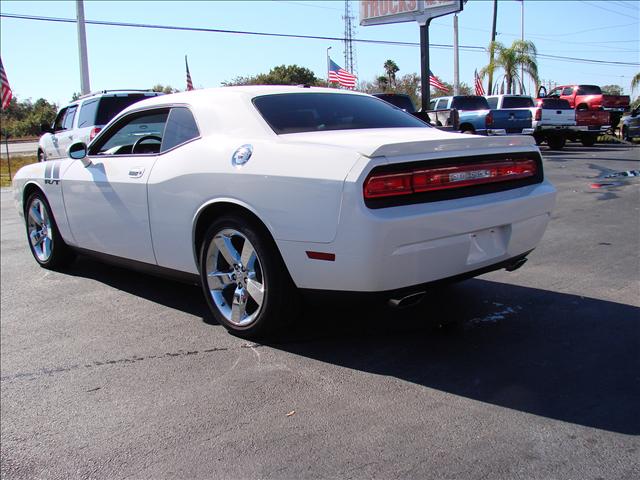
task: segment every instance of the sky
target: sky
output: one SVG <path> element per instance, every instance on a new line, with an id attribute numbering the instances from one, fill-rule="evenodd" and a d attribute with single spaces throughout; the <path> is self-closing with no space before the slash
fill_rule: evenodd
<path id="1" fill-rule="evenodd" d="M 321 78 L 326 78 L 327 47 L 334 62 L 344 66 L 344 42 L 327 40 L 280 38 L 235 34 L 162 30 L 94 25 L 86 25 L 91 90 L 136 88 L 143 89 L 160 84 L 186 89 L 184 56 L 188 55 L 190 72 L 195 88 L 217 87 L 225 80 L 268 72 L 273 66 L 294 64 L 308 68 Z M 558 83 L 619 84 L 629 95 L 631 78 L 640 71 L 640 1 L 559 1 L 524 0 L 525 39 L 534 42 L 540 54 L 635 64 L 629 66 L 560 59 L 538 58 L 538 68 L 541 79 Z M 91 20 L 335 37 L 344 37 L 344 1 L 296 0 L 292 1 L 104 1 L 84 0 L 85 19 Z M 0 17 L 0 53 L 14 96 L 21 100 L 43 98 L 63 106 L 80 87 L 77 29 L 75 23 L 60 23 Z M 388 59 L 394 60 L 400 69 L 397 76 L 420 71 L 420 46 L 407 46 L 355 43 L 356 70 L 359 80 L 371 81 L 384 73 L 383 64 Z M 490 42 L 493 1 L 470 0 L 459 15 L 459 45 L 485 47 Z M 453 82 L 453 49 L 434 46 L 453 44 L 453 15 L 433 19 L 430 29 L 430 66 L 435 75 L 448 82 Z M 350 4 L 356 27 L 355 38 L 419 43 L 419 27 L 415 22 L 359 27 L 359 4 L 355 1 Z M 23 1 L 1 0 L 0 13 L 76 19 L 76 1 Z M 521 36 L 521 1 L 499 0 L 498 6 L 497 40 L 508 45 Z M 460 80 L 473 86 L 473 74 L 487 63 L 487 53 L 481 50 L 461 50 L 460 55 Z M 640 94 L 637 88 L 632 97 Z"/>

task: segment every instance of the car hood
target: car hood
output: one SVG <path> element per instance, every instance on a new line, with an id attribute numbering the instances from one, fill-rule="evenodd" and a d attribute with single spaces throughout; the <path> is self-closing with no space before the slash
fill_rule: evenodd
<path id="1" fill-rule="evenodd" d="M 368 157 L 408 155 L 418 154 L 425 152 L 448 152 L 452 151 L 473 153 L 478 150 L 504 149 L 510 147 L 533 147 L 535 142 L 531 136 L 524 136 L 487 137 L 446 132 L 433 128 L 389 128 L 381 129 L 347 130 L 319 132 L 312 132 L 281 135 L 281 140 L 291 144 L 340 147 L 351 150 L 355 150 L 362 155 Z"/>

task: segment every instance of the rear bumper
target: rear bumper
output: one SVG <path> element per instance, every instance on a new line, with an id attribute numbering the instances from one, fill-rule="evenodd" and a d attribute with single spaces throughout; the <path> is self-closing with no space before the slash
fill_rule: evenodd
<path id="1" fill-rule="evenodd" d="M 575 131 L 582 133 L 603 133 L 610 129 L 612 127 L 609 125 L 603 125 L 601 126 L 577 126 L 575 127 Z"/>
<path id="2" fill-rule="evenodd" d="M 324 244 L 301 242 L 277 241 L 278 245 L 296 285 L 302 289 L 360 292 L 387 292 L 467 274 L 504 263 L 535 248 L 546 229 L 555 200 L 556 190 L 549 182 L 538 184 L 501 192 L 424 204 L 416 204 L 372 210 L 356 199 L 345 195 L 338 233 L 334 242 Z M 306 251 L 317 251 L 335 254 L 335 261 L 312 260 L 307 258 Z"/>

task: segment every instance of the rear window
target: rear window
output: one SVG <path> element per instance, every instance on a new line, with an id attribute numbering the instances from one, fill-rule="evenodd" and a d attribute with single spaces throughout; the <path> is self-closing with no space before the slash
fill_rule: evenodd
<path id="1" fill-rule="evenodd" d="M 543 109 L 567 110 L 572 110 L 571 106 L 567 100 L 552 98 L 544 98 L 541 105 Z"/>
<path id="2" fill-rule="evenodd" d="M 490 108 L 487 102 L 486 98 L 479 96 L 462 96 L 458 97 L 453 97 L 452 108 L 455 108 L 459 110 L 486 110 Z"/>
<path id="3" fill-rule="evenodd" d="M 381 94 L 375 94 L 376 97 L 386 101 L 391 104 L 406 111 L 410 113 L 414 112 L 415 110 L 413 103 L 409 97 L 403 95 Z"/>
<path id="4" fill-rule="evenodd" d="M 150 97 L 143 94 L 129 94 L 125 96 L 106 96 L 101 98 L 97 110 L 97 114 L 93 125 L 105 125 L 120 112 L 130 105 L 139 101 Z"/>
<path id="5" fill-rule="evenodd" d="M 276 134 L 337 130 L 385 128 L 418 127 L 430 128 L 427 124 L 382 100 L 368 96 L 326 93 L 292 93 L 288 94 L 276 94 L 260 96 L 253 99 L 254 105 Z"/>
<path id="6" fill-rule="evenodd" d="M 593 85 L 579 85 L 577 94 L 580 95 L 598 95 L 602 93 L 600 87 Z"/>
<path id="7" fill-rule="evenodd" d="M 503 100 L 502 108 L 528 108 L 534 106 L 533 100 L 529 97 L 504 97 Z"/>

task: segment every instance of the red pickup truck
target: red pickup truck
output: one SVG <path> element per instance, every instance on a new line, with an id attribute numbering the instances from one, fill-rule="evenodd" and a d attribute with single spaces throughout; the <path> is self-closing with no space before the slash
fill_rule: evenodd
<path id="1" fill-rule="evenodd" d="M 577 110 L 605 110 L 611 112 L 610 124 L 612 128 L 616 128 L 624 111 L 629 111 L 630 105 L 630 97 L 627 95 L 609 95 L 603 94 L 599 86 L 593 85 L 566 85 L 564 86 L 559 86 L 550 91 L 548 96 L 555 97 L 567 100 L 571 106 Z"/>

